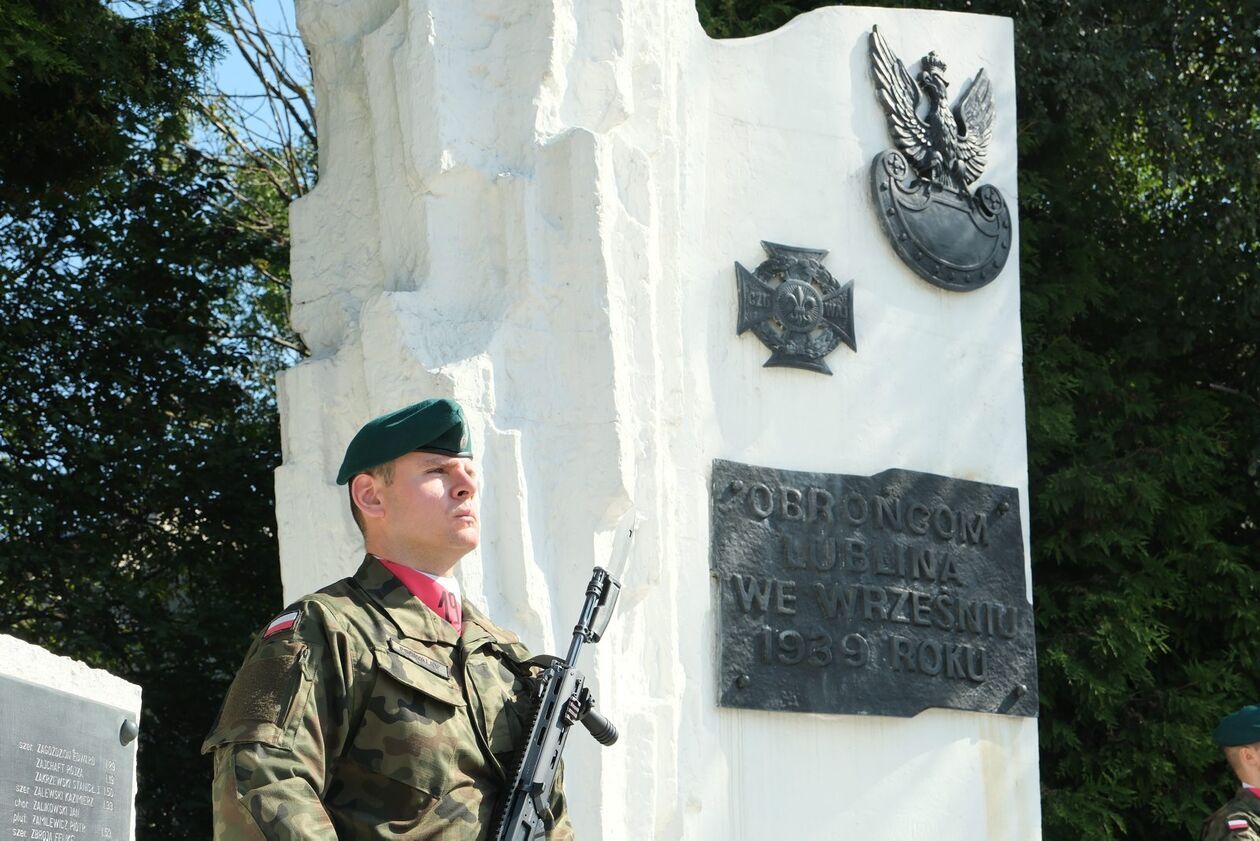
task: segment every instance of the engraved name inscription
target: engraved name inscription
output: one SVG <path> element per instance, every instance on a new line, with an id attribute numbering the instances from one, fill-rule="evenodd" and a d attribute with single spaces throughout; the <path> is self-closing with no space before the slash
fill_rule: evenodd
<path id="1" fill-rule="evenodd" d="M 88 841 L 92 839 L 127 839 L 130 832 L 131 788 L 135 757 L 134 745 L 122 746 L 118 735 L 126 714 L 122 711 L 13 679 L 0 678 L 0 693 L 7 718 L 0 726 L 0 796 L 0 838 L 39 841 Z"/>

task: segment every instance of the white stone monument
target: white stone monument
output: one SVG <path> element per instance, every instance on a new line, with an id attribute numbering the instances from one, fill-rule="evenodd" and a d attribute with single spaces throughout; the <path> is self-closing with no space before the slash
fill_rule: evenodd
<path id="1" fill-rule="evenodd" d="M 459 567 L 465 592 L 538 651 L 564 650 L 591 566 L 607 559 L 612 524 L 633 503 L 646 517 L 621 603 L 606 637 L 583 661 L 604 712 L 623 732 L 617 746 L 602 750 L 582 733 L 569 741 L 567 793 L 580 839 L 1005 841 L 1040 837 L 1036 718 L 933 708 L 909 718 L 742 710 L 718 705 L 717 615 L 710 569 L 710 473 L 714 458 L 791 470 L 868 475 L 899 468 L 1017 488 L 1027 558 L 1027 496 L 1017 244 L 997 280 L 974 292 L 949 292 L 922 281 L 898 258 L 881 229 L 871 195 L 871 161 L 892 143 L 871 79 L 868 41 L 874 25 L 909 65 L 934 49 L 948 62 L 955 89 L 986 67 L 997 113 L 984 178 L 1017 206 L 1013 27 L 1007 18 L 836 6 L 802 16 L 777 32 L 733 42 L 705 36 L 690 0 L 493 0 L 298 0 L 298 21 L 313 58 L 321 144 L 318 187 L 293 207 L 293 321 L 314 354 L 279 379 L 285 461 L 276 474 L 284 596 L 291 599 L 354 571 L 363 551 L 335 472 L 350 436 L 367 419 L 429 396 L 452 396 L 466 407 L 483 480 L 483 546 Z M 834 375 L 762 365 L 769 352 L 750 332 L 737 336 L 736 262 L 757 266 L 763 240 L 830 251 L 824 263 L 839 281 L 853 280 L 857 352 L 841 345 L 825 359 Z"/>

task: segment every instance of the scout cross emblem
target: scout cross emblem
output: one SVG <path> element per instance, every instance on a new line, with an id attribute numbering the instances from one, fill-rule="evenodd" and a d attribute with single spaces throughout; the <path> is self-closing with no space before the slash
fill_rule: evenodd
<path id="1" fill-rule="evenodd" d="M 736 261 L 739 300 L 738 335 L 750 329 L 773 352 L 763 367 L 795 367 L 830 375 L 832 371 L 821 359 L 843 342 L 856 351 L 853 316 L 853 281 L 841 285 L 820 262 L 829 252 L 823 250 L 791 247 L 763 241 L 762 245 L 769 257 L 752 273 Z"/>

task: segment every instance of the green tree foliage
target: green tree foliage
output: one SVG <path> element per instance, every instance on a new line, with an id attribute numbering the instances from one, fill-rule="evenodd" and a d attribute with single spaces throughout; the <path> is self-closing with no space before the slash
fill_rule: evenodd
<path id="1" fill-rule="evenodd" d="M 241 222 L 250 187 L 220 162 L 200 154 L 186 142 L 200 68 L 211 56 L 211 30 L 197 3 L 57 1 L 0 5 L 0 321 L 0 550 L 0 630 L 109 670 L 143 686 L 137 831 L 146 839 L 207 837 L 209 824 L 209 767 L 197 750 L 251 635 L 280 604 L 271 472 L 279 462 L 278 422 L 269 378 L 292 358 L 274 288 L 257 262 L 276 253 L 272 242 Z"/>
<path id="2" fill-rule="evenodd" d="M 1009 16 L 1015 20 L 1019 127 L 1021 260 L 1034 575 L 1041 691 L 1041 765 L 1044 832 L 1049 841 L 1194 838 L 1200 820 L 1230 792 L 1229 775 L 1207 736 L 1220 714 L 1260 698 L 1260 665 L 1251 649 L 1260 578 L 1258 469 L 1260 465 L 1260 265 L 1260 4 L 1253 2 L 1110 3 L 1097 0 L 909 4 Z M 699 0 L 700 17 L 711 35 L 726 37 L 760 33 L 822 3 Z M 976 70 L 954 65 L 956 81 Z M 936 47 L 948 63 L 949 44 Z"/>
<path id="3" fill-rule="evenodd" d="M 103 3 L 98 0 L 8 0 L 0 6 L 0 190 L 5 200 L 48 198 L 55 189 L 70 192 L 90 186 L 100 173 L 121 165 L 131 154 L 138 138 L 152 136 L 168 141 L 183 134 L 187 114 L 171 106 L 185 98 L 212 43 L 198 2 Z M 133 17 L 122 14 L 115 7 L 134 12 Z"/>

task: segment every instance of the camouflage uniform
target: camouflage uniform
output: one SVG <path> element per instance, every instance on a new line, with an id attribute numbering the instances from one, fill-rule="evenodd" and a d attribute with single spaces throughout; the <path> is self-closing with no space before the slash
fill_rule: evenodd
<path id="1" fill-rule="evenodd" d="M 1242 786 L 1231 800 L 1215 812 L 1204 822 L 1200 836 L 1200 841 L 1260 841 L 1260 799 L 1256 793 Z M 1231 821 L 1236 825 L 1235 829 L 1230 828 Z"/>
<path id="2" fill-rule="evenodd" d="M 466 603 L 462 638 L 370 555 L 355 574 L 297 602 L 294 627 L 256 639 L 233 683 L 202 752 L 214 751 L 214 836 L 217 841 L 405 838 L 477 841 L 487 838 L 528 723 L 528 653 L 515 635 L 499 628 Z M 547 838 L 568 841 L 573 837 L 558 783 L 551 807 L 555 823 Z"/>

